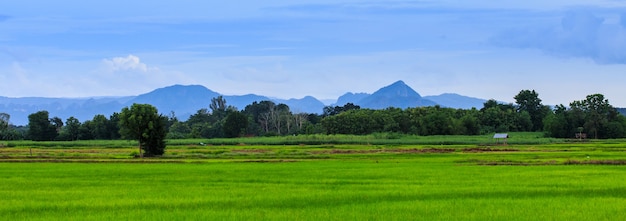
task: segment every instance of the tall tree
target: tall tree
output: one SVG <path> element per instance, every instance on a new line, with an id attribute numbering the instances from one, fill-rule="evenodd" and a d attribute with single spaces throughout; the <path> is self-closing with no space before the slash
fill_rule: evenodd
<path id="1" fill-rule="evenodd" d="M 65 132 L 66 132 L 69 139 L 70 140 L 76 140 L 78 139 L 80 130 L 81 124 L 78 119 L 72 116 L 67 119 L 65 125 Z"/>
<path id="2" fill-rule="evenodd" d="M 111 134 L 109 131 L 109 124 L 108 120 L 104 115 L 100 114 L 96 115 L 95 115 L 91 121 L 92 125 L 92 136 L 96 139 L 101 139 L 99 140 L 106 139 L 111 139 Z"/>
<path id="3" fill-rule="evenodd" d="M 160 115 L 154 106 L 147 104 L 138 104 L 134 103 L 130 108 L 126 107 L 123 108 L 120 114 L 120 133 L 124 138 L 134 139 L 139 141 L 139 151 L 140 157 L 143 157 L 142 151 L 143 149 L 148 156 L 163 155 L 166 145 L 165 144 L 166 131 L 165 127 L 167 122 L 167 117 Z"/>
<path id="4" fill-rule="evenodd" d="M 28 133 L 31 139 L 35 141 L 49 141 L 53 140 L 57 135 L 57 127 L 52 124 L 51 120 L 47 111 L 39 111 L 28 116 L 29 122 L 28 127 L 29 125 L 29 131 Z"/>
<path id="5" fill-rule="evenodd" d="M 585 100 L 581 101 L 574 101 L 569 105 L 574 109 L 578 109 L 582 111 L 585 115 L 585 122 L 583 126 L 586 130 L 592 133 L 595 139 L 600 138 L 607 138 L 606 129 L 609 122 L 617 120 L 618 116 L 618 113 L 616 109 L 610 105 L 608 99 L 605 99 L 603 94 L 593 94 L 587 96 Z"/>
<path id="6" fill-rule="evenodd" d="M 340 113 L 343 112 L 351 110 L 356 110 L 360 109 L 360 106 L 352 103 L 347 103 L 343 106 L 325 106 L 323 109 L 323 116 L 332 116 Z"/>
<path id="7" fill-rule="evenodd" d="M 221 95 L 219 96 L 211 99 L 211 105 L 210 103 L 209 107 L 211 110 L 211 115 L 216 118 L 215 121 L 218 121 L 224 118 L 225 118 L 227 109 L 228 108 L 226 105 L 226 100 Z"/>
<path id="8" fill-rule="evenodd" d="M 11 115 L 10 115 L 6 113 L 0 113 L 0 130 L 5 130 L 9 128 L 9 120 L 11 119 Z"/>
<path id="9" fill-rule="evenodd" d="M 516 100 L 517 108 L 517 112 L 522 112 L 527 111 L 530 117 L 532 124 L 532 131 L 539 131 L 543 129 L 543 120 L 549 112 L 549 107 L 542 104 L 542 100 L 539 97 L 538 93 L 534 90 L 522 90 L 513 98 Z"/>
<path id="10" fill-rule="evenodd" d="M 64 124 L 63 125 L 63 120 L 61 118 L 57 117 L 54 117 L 50 119 L 51 124 L 54 126 L 57 133 L 58 134 L 61 130 Z"/>
<path id="11" fill-rule="evenodd" d="M 6 113 L 0 113 L 0 132 L 8 130 L 9 126 L 10 115 Z"/>
<path id="12" fill-rule="evenodd" d="M 10 115 L 6 113 L 0 113 L 0 140 L 2 140 L 6 139 L 9 129 L 9 125 Z"/>
<path id="13" fill-rule="evenodd" d="M 271 101 L 266 101 L 256 102 L 256 101 L 246 106 L 243 112 L 251 117 L 250 122 L 251 120 L 250 131 L 259 134 L 269 133 L 270 122 L 269 119 L 270 119 L 269 115 L 270 109 L 274 108 L 276 104 Z"/>
<path id="14" fill-rule="evenodd" d="M 113 114 L 109 116 L 108 124 L 107 125 L 107 130 L 109 133 L 109 138 L 112 139 L 120 139 L 121 137 L 120 133 L 118 132 L 120 131 L 119 124 L 120 119 L 119 116 L 120 114 L 116 112 L 113 113 Z"/>
<path id="15" fill-rule="evenodd" d="M 236 112 L 230 112 L 226 118 L 223 126 L 224 134 L 227 138 L 232 138 L 242 136 L 245 131 L 248 125 L 248 117 L 244 114 L 240 112 L 234 111 Z"/>

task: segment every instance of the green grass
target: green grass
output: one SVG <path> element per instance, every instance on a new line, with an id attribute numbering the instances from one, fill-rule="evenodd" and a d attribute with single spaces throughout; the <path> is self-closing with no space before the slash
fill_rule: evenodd
<path id="1" fill-rule="evenodd" d="M 231 162 L 191 164 L 66 164 L 34 163 L 20 164 L 0 163 L 0 175 L 3 181 L 0 193 L 0 216 L 7 220 L 199 220 L 257 220 L 261 219 L 274 220 L 458 220 L 625 220 L 626 189 L 623 185 L 626 175 L 624 168 L 616 166 L 565 166 L 491 167 L 455 164 L 460 156 L 435 155 L 423 158 L 364 160 L 336 160 L 281 163 L 237 163 Z"/>
<path id="2" fill-rule="evenodd" d="M 341 141 L 310 145 L 287 142 L 276 146 L 268 143 L 297 138 L 248 138 L 230 141 L 229 145 L 217 143 L 198 145 L 207 140 L 173 140 L 162 158 L 138 159 L 133 156 L 137 149 L 130 141 L 83 141 L 70 143 L 58 142 L 45 143 L 22 141 L 13 146 L 0 148 L 0 219 L 5 220 L 626 220 L 626 146 L 624 140 L 587 141 L 583 142 L 547 141 L 535 134 L 514 134 L 521 142 L 504 146 L 477 142 L 440 144 L 435 137 L 420 138 L 424 144 L 390 142 L 377 144 L 348 143 L 350 139 L 367 139 L 371 136 L 318 138 Z M 491 140 L 487 136 L 471 137 L 441 137 L 449 141 L 466 139 Z M 248 139 L 255 142 L 239 142 Z"/>
<path id="3" fill-rule="evenodd" d="M 471 145 L 493 145 L 496 141 L 492 138 L 493 134 L 472 136 L 459 135 L 451 136 L 423 136 L 381 133 L 369 135 L 323 135 L 319 134 L 311 135 L 300 135 L 276 137 L 257 137 L 235 138 L 195 139 L 175 139 L 167 140 L 167 146 L 183 146 L 224 145 L 346 145 L 350 144 L 355 145 Z M 121 140 L 95 140 L 73 141 L 33 141 L 23 140 L 21 141 L 0 141 L 0 147 L 21 147 L 44 148 L 100 148 L 121 148 L 137 146 L 137 141 Z M 561 143 L 566 141 L 562 139 L 548 138 L 544 137 L 542 133 L 536 132 L 515 132 L 510 134 L 507 144 L 538 144 Z"/>

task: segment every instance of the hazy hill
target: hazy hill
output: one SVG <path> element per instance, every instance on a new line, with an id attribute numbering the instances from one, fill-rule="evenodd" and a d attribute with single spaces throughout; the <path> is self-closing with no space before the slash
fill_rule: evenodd
<path id="1" fill-rule="evenodd" d="M 432 96 L 424 96 L 424 98 L 432 101 L 442 106 L 443 107 L 447 107 L 459 109 L 470 109 L 474 107 L 478 109 L 482 108 L 484 104 L 487 100 L 483 99 L 475 98 L 452 93 L 444 93 L 444 94 Z"/>
<path id="2" fill-rule="evenodd" d="M 38 111 L 45 110 L 49 112 L 51 117 L 57 116 L 65 120 L 71 116 L 74 116 L 82 121 L 93 118 L 96 114 L 101 114 L 108 116 L 114 112 L 119 112 L 126 102 L 134 98 L 131 96 L 127 97 L 110 97 L 88 98 L 44 98 L 38 97 L 14 98 L 0 97 L 0 112 L 8 113 L 11 117 L 9 122 L 16 125 L 28 125 L 28 115 Z"/>
<path id="3" fill-rule="evenodd" d="M 41 110 L 47 110 L 51 117 L 57 116 L 65 120 L 71 116 L 78 118 L 81 122 L 92 119 L 97 114 L 108 116 L 115 112 L 119 112 L 122 108 L 137 103 L 146 103 L 154 105 L 162 113 L 168 115 L 173 111 L 180 120 L 185 120 L 200 109 L 209 107 L 211 99 L 221 94 L 200 85 L 175 85 L 157 89 L 150 92 L 136 96 L 116 97 L 68 98 L 40 98 L 36 97 L 16 98 L 0 97 L 0 112 L 11 114 L 11 123 L 17 125 L 28 125 L 28 115 Z M 486 100 L 468 97 L 456 94 L 446 94 L 423 97 L 401 80 L 376 91 L 372 94 L 362 93 L 347 93 L 338 98 L 334 105 L 342 106 L 349 102 L 359 105 L 363 108 L 380 109 L 391 107 L 403 108 L 438 105 L 454 108 L 468 108 L 475 107 L 480 108 Z M 244 95 L 223 95 L 227 105 L 233 106 L 242 111 L 246 106 L 256 101 L 270 100 L 276 103 L 283 103 L 288 105 L 292 112 L 321 113 L 325 105 L 316 98 L 309 96 L 299 99 L 273 99 L 261 95 L 248 94 Z"/>
<path id="4" fill-rule="evenodd" d="M 155 106 L 162 114 L 169 115 L 172 111 L 180 120 L 184 120 L 204 107 L 208 109 L 212 98 L 222 95 L 201 85 L 175 85 L 157 89 L 150 92 L 136 96 L 120 97 L 67 98 L 48 98 L 34 97 L 16 98 L 0 97 L 0 112 L 7 113 L 11 116 L 10 123 L 17 125 L 28 125 L 28 115 L 44 109 L 49 112 L 51 117 L 59 117 L 64 120 L 72 116 L 83 122 L 91 119 L 96 115 L 101 114 L 108 117 L 115 112 L 120 112 L 122 108 L 137 103 L 147 103 Z M 293 112 L 321 113 L 325 104 L 310 96 L 299 99 L 290 99 L 286 100 L 274 99 L 259 95 L 248 94 L 246 95 L 223 95 L 227 105 L 233 106 L 242 111 L 246 106 L 256 101 L 270 100 L 275 102 L 287 104 Z"/>
<path id="5" fill-rule="evenodd" d="M 351 103 L 356 104 L 360 101 L 366 97 L 370 96 L 370 94 L 366 93 L 353 93 L 349 92 L 339 97 L 334 105 L 337 106 L 343 106 L 348 103 Z"/>
<path id="6" fill-rule="evenodd" d="M 384 87 L 373 93 L 373 94 L 362 99 L 356 104 L 363 108 L 378 109 L 382 109 L 390 107 L 396 107 L 404 109 L 409 107 L 432 106 L 437 104 L 429 100 L 423 99 L 417 92 L 407 85 L 402 81 L 398 81 L 388 86 Z"/>
<path id="7" fill-rule="evenodd" d="M 160 88 L 145 94 L 140 95 L 133 99 L 125 103 L 126 106 L 130 106 L 134 103 L 145 103 L 153 105 L 161 112 L 167 114 L 171 113 L 173 111 L 178 117 L 186 118 L 191 114 L 202 108 L 207 108 L 211 101 L 211 99 L 220 95 L 219 93 L 212 91 L 201 85 L 189 85 L 185 86 L 181 85 L 174 85 L 164 88 Z"/>
<path id="8" fill-rule="evenodd" d="M 256 101 L 258 102 L 266 100 L 273 100 L 265 96 L 263 96 L 252 94 L 248 94 L 244 95 L 227 95 L 223 96 L 226 101 L 226 105 L 234 106 L 235 107 L 239 110 L 244 110 L 247 105 L 251 104 Z M 208 104 L 210 104 L 209 102 L 206 107 L 208 108 Z"/>
<path id="9" fill-rule="evenodd" d="M 422 97 L 416 92 L 402 81 L 398 81 L 377 91 L 378 95 L 372 97 L 373 94 L 363 93 L 355 93 L 349 92 L 339 97 L 337 103 L 333 104 L 337 106 L 342 106 L 348 103 L 351 103 L 359 105 L 372 106 L 377 106 L 370 103 L 375 102 L 383 103 L 376 108 L 381 108 L 386 105 L 384 102 L 394 103 L 393 102 L 399 103 L 403 102 L 402 100 L 420 100 L 424 103 L 416 103 L 412 101 L 414 106 L 428 106 L 437 104 L 445 107 L 461 109 L 482 108 L 484 103 L 488 100 L 465 96 L 453 93 L 446 93 L 439 95 L 424 96 Z M 394 105 L 394 107 L 409 106 L 406 104 L 401 105 Z M 429 101 L 435 102 L 434 104 L 430 102 Z M 387 99 L 389 101 L 383 101 Z"/>
<path id="10" fill-rule="evenodd" d="M 278 99 L 274 100 L 274 102 L 279 103 L 283 103 L 289 106 L 291 111 L 295 113 L 319 113 L 323 112 L 323 109 L 325 105 L 320 101 L 317 99 L 311 96 L 307 96 L 301 99 L 292 99 L 284 100 Z"/>
<path id="11" fill-rule="evenodd" d="M 200 85 L 191 85 L 187 86 L 179 85 L 175 85 L 169 87 L 161 88 L 139 96 L 135 99 L 129 101 L 126 105 L 132 105 L 132 103 L 148 103 L 154 105 L 161 112 L 167 114 L 173 111 L 182 120 L 186 120 L 190 115 L 194 114 L 199 110 L 203 108 L 208 108 L 211 103 L 211 99 L 220 96 L 220 94 Z M 252 94 L 244 95 L 221 95 L 226 101 L 226 105 L 235 107 L 239 110 L 244 110 L 246 106 L 254 102 L 258 102 L 266 100 L 270 100 L 276 103 L 283 103 L 288 105 L 293 112 L 321 113 L 324 106 L 320 101 L 310 96 L 300 99 L 291 99 L 287 100 L 273 99 L 264 96 Z"/>

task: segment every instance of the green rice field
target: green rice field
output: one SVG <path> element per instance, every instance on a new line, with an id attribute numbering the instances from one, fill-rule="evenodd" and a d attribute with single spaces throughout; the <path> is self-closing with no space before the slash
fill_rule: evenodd
<path id="1" fill-rule="evenodd" d="M 164 157 L 147 159 L 136 158 L 134 143 L 127 141 L 98 141 L 73 145 L 18 142 L 0 148 L 0 219 L 5 220 L 626 220 L 626 145 L 619 140 L 578 142 L 568 141 L 535 141 L 496 145 L 489 141 L 443 144 L 407 144 L 394 142 L 371 144 L 352 144 L 346 141 L 323 144 L 254 144 L 251 140 L 232 145 L 218 144 L 197 140 L 171 141 Z"/>

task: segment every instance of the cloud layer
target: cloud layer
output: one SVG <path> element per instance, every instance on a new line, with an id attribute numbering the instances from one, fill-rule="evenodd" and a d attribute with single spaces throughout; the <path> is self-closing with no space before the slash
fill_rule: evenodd
<path id="1" fill-rule="evenodd" d="M 347 92 L 372 92 L 385 85 L 402 79 L 423 95 L 451 92 L 482 98 L 493 98 L 506 101 L 522 89 L 535 89 L 551 104 L 566 103 L 583 98 L 588 93 L 602 93 L 626 106 L 623 71 L 626 63 L 626 0 L 530 0 L 526 1 L 458 0 L 397 0 L 385 1 L 343 0 L 339 3 L 333 0 L 207 1 L 182 0 L 175 2 L 128 1 L 114 0 L 104 2 L 60 0 L 52 2 L 40 0 L 34 8 L 32 1 L 7 1 L 3 3 L 0 18 L 0 73 L 0 96 L 71 96 L 136 95 L 160 87 L 176 84 L 200 84 L 225 94 L 253 93 L 285 98 L 311 95 L 320 98 L 335 98 Z"/>
<path id="2" fill-rule="evenodd" d="M 538 49 L 547 53 L 559 56 L 589 58 L 600 64 L 626 64 L 626 14 L 614 14 L 605 16 L 600 16 L 588 11 L 570 11 L 563 16 L 560 23 L 553 26 L 546 27 L 511 30 L 501 33 L 492 38 L 491 42 L 499 46 L 518 48 L 523 48 Z M 620 19 L 611 20 L 606 17 L 616 17 Z"/>

